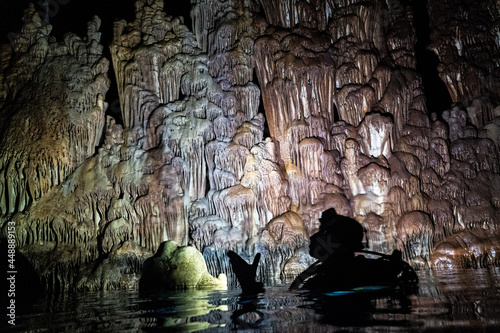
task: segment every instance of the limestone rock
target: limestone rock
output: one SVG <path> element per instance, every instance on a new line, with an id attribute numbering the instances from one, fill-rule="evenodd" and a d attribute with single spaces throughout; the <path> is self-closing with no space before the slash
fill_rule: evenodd
<path id="1" fill-rule="evenodd" d="M 85 291 L 110 290 L 122 289 L 135 290 L 140 279 L 143 265 L 147 259 L 151 257 L 151 252 L 144 248 L 139 246 L 133 241 L 126 241 L 117 249 L 111 252 L 108 257 L 89 264 L 80 272 L 78 280 L 76 283 L 76 289 Z"/>
<path id="2" fill-rule="evenodd" d="M 26 11 L 25 24 L 14 45 L 0 48 L 0 107 L 2 136 L 0 143 L 0 227 L 4 233 L 7 220 L 15 220 L 19 251 L 29 259 L 48 290 L 135 288 L 145 259 L 169 241 L 193 246 L 204 255 L 208 271 L 213 275 L 232 272 L 226 254 L 229 249 L 247 259 L 260 252 L 263 258 L 257 275 L 268 284 L 287 280 L 309 262 L 305 249 L 310 236 L 318 230 L 321 212 L 331 207 L 362 222 L 373 250 L 387 252 L 398 247 L 415 266 L 432 265 L 450 249 L 467 248 L 457 239 L 474 233 L 478 243 L 491 239 L 491 248 L 481 247 L 478 253 L 499 252 L 496 242 L 500 204 L 498 29 L 498 4 L 486 0 L 479 5 L 453 0 L 429 3 L 426 7 L 433 23 L 430 47 L 441 61 L 438 70 L 455 104 L 440 113 L 428 114 L 425 87 L 417 70 L 417 29 L 414 4 L 401 1 L 288 0 L 284 1 L 232 0 L 192 0 L 192 32 L 182 18 L 170 16 L 163 0 L 138 0 L 133 21 L 116 21 L 109 49 L 117 84 L 121 114 L 105 116 L 108 62 L 99 43 L 99 19 L 93 17 L 83 38 L 69 32 L 60 43 L 50 36 L 51 26 L 44 26 L 32 7 Z M 499 262 L 491 255 L 482 256 L 484 265 Z"/>
<path id="3" fill-rule="evenodd" d="M 428 47 L 436 53 L 440 60 L 440 64 L 438 68 L 439 74 L 446 85 L 454 102 L 460 103 L 467 107 L 470 113 L 470 120 L 474 126 L 481 127 L 493 118 L 492 109 L 497 106 L 500 92 L 499 85 L 500 72 L 499 67 L 500 62 L 498 16 L 500 6 L 497 1 L 486 1 L 476 5 L 471 3 L 457 6 L 457 2 L 453 1 L 429 2 L 430 19 L 434 22 L 431 34 L 432 44 Z"/>
<path id="4" fill-rule="evenodd" d="M 180 246 L 174 241 L 162 242 L 155 255 L 145 261 L 143 270 L 139 286 L 141 291 L 168 290 L 192 288 L 227 288 L 227 279 L 223 273 L 217 278 L 212 277 L 208 272 L 203 255 L 193 247 L 189 246 Z"/>

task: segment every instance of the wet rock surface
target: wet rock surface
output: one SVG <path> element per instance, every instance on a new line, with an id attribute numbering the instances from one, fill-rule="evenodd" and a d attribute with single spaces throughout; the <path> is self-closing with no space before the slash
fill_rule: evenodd
<path id="1" fill-rule="evenodd" d="M 311 262 L 306 250 L 309 237 L 318 230 L 321 212 L 333 206 L 340 214 L 354 217 L 365 226 L 371 250 L 386 252 L 398 247 L 414 266 L 472 266 L 498 264 L 499 239 L 497 228 L 500 204 L 499 129 L 500 124 L 498 7 L 494 1 L 482 2 L 480 6 L 455 1 L 429 2 L 427 9 L 431 24 L 430 48 L 439 58 L 438 72 L 455 104 L 439 113 L 428 114 L 424 86 L 415 55 L 416 33 L 412 3 L 397 1 L 284 1 L 192 0 L 192 28 L 185 25 L 182 17 L 171 17 L 161 0 L 137 0 L 135 21 L 115 21 L 110 60 L 103 57 L 97 16 L 88 25 L 87 37 L 66 34 L 63 41 L 56 41 L 31 6 L 26 12 L 26 25 L 17 37 L 15 47 L 1 46 L 0 81 L 1 144 L 0 157 L 0 222 L 15 221 L 18 248 L 32 263 L 46 289 L 108 289 L 137 287 L 144 263 L 167 240 L 196 247 L 203 254 L 210 274 L 226 273 L 234 285 L 226 252 L 231 249 L 249 260 L 257 252 L 264 254 L 257 275 L 268 284 L 290 280 Z M 122 116 L 106 116 L 109 62 L 115 74 Z"/>
<path id="2" fill-rule="evenodd" d="M 139 288 L 141 292 L 146 292 L 193 288 L 218 288 L 222 289 L 227 287 L 227 280 L 226 276 L 222 274 L 216 279 L 209 274 L 202 254 L 193 247 L 189 246 L 179 247 L 177 243 L 172 240 L 161 243 L 156 255 L 144 261 L 144 266 L 139 284 Z"/>

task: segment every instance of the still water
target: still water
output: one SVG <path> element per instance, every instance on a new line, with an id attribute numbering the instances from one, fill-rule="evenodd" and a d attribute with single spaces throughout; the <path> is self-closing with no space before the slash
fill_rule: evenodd
<path id="1" fill-rule="evenodd" d="M 408 296 L 408 302 L 382 296 L 366 301 L 359 302 L 348 295 L 322 297 L 307 295 L 304 291 L 289 292 L 286 286 L 268 287 L 265 293 L 254 299 L 241 298 L 238 290 L 219 291 L 215 290 L 168 292 L 142 298 L 137 292 L 118 292 L 92 293 L 39 300 L 29 312 L 18 317 L 14 332 L 192 332 L 225 332 L 233 330 L 252 332 L 456 332 L 500 332 L 500 268 L 458 270 L 419 271 L 420 284 L 418 294 Z"/>

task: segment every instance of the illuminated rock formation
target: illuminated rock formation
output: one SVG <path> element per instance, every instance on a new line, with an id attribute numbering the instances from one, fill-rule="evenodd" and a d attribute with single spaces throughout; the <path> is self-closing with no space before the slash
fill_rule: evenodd
<path id="1" fill-rule="evenodd" d="M 156 254 L 144 262 L 144 266 L 140 282 L 140 290 L 145 292 L 147 291 L 170 290 L 192 288 L 218 288 L 223 289 L 227 288 L 227 278 L 223 273 L 216 279 L 209 274 L 202 254 L 193 247 L 189 246 L 179 247 L 177 243 L 173 241 L 166 241 L 161 244 Z"/>
<path id="2" fill-rule="evenodd" d="M 23 210 L 46 193 L 53 187 L 60 184 L 86 159 L 93 155 L 100 143 L 104 125 L 104 110 L 108 107 L 103 98 L 109 86 L 107 75 L 109 61 L 101 56 L 102 46 L 98 44 L 100 20 L 96 17 L 89 24 L 88 35 L 83 39 L 73 34 L 66 35 L 63 43 L 56 43 L 50 37 L 51 25 L 42 26 L 41 20 L 33 6 L 29 6 L 24 18 L 26 24 L 17 36 L 14 50 L 5 48 L 2 51 L 2 74 L 1 78 L 3 98 L 0 103 L 3 122 L 2 149 L 0 153 L 0 189 L 0 214 L 4 216 Z"/>
<path id="3" fill-rule="evenodd" d="M 16 222 L 17 246 L 32 262 L 47 286 L 63 288 L 74 281 L 73 267 L 98 258 L 97 240 L 99 220 L 104 213 L 99 206 L 105 196 L 105 183 L 91 191 L 100 195 L 65 198 L 65 194 L 77 188 L 84 195 L 90 192 L 88 188 L 99 182 L 99 169 L 88 174 L 96 178 L 78 179 L 78 167 L 91 168 L 94 155 L 101 144 L 105 121 L 104 113 L 108 104 L 103 100 L 110 84 L 107 75 L 109 61 L 101 56 L 103 48 L 100 44 L 100 20 L 96 16 L 89 22 L 87 36 L 82 38 L 71 33 L 67 34 L 62 42 L 57 42 L 50 35 L 51 25 L 44 26 L 34 7 L 30 6 L 25 13 L 23 30 L 17 35 L 13 47 L 2 48 L 2 69 L 0 79 L 2 89 L 1 114 L 3 132 L 0 153 L 0 214 L 3 220 L 12 220 Z M 62 198 L 55 193 L 63 193 Z"/>
<path id="4" fill-rule="evenodd" d="M 458 5 L 453 1 L 445 1 L 439 3 L 429 2 L 429 12 L 433 23 L 431 36 L 432 42 L 429 46 L 437 55 L 440 59 L 439 74 L 446 85 L 453 101 L 464 105 L 467 109 L 467 118 L 476 128 L 480 128 L 493 119 L 493 109 L 497 106 L 500 95 L 500 67 L 500 28 L 498 24 L 498 16 L 500 5 L 497 1 L 486 1 L 476 5 Z"/>
<path id="5" fill-rule="evenodd" d="M 321 212 L 333 206 L 338 213 L 356 218 L 367 230 L 367 241 L 373 250 L 389 252 L 398 247 L 414 266 L 450 266 L 498 264 L 499 241 L 497 228 L 500 205 L 499 117 L 498 32 L 495 27 L 499 11 L 487 0 L 484 5 L 458 7 L 459 17 L 482 18 L 488 29 L 476 29 L 456 21 L 447 26 L 448 8 L 457 2 L 449 0 L 427 6 L 434 23 L 431 47 L 442 62 L 438 69 L 455 103 L 440 114 L 427 114 L 425 88 L 417 71 L 415 51 L 416 34 L 412 7 L 399 1 L 315 1 L 192 0 L 192 32 L 181 18 L 170 17 L 162 0 L 140 0 L 136 2 L 136 20 L 116 22 L 110 49 L 121 109 L 121 117 L 105 117 L 108 61 L 102 57 L 103 46 L 99 45 L 99 18 L 92 19 L 86 39 L 70 34 L 57 43 L 31 7 L 26 13 L 27 23 L 17 38 L 16 50 L 2 47 L 0 110 L 6 135 L 2 137 L 0 157 L 0 222 L 16 220 L 19 250 L 32 260 L 47 288 L 111 289 L 136 287 L 145 261 L 167 240 L 196 247 L 203 255 L 209 272 L 214 276 L 224 272 L 234 285 L 226 252 L 231 249 L 247 260 L 257 252 L 264 254 L 257 275 L 268 284 L 292 279 L 312 261 L 307 252 L 308 238 L 318 230 Z M 493 57 L 481 61 L 491 44 Z"/>

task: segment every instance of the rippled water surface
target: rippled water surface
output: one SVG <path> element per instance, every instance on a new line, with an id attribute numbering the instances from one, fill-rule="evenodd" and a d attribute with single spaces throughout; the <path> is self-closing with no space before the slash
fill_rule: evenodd
<path id="1" fill-rule="evenodd" d="M 241 298 L 238 290 L 220 291 L 193 291 L 171 292 L 142 297 L 136 292 L 89 293 L 71 297 L 43 299 L 35 305 L 29 313 L 18 316 L 14 331 L 21 332 L 27 331 L 38 332 L 136 332 L 141 331 L 190 332 L 194 331 L 223 332 L 232 330 L 270 332 L 333 332 L 337 331 L 360 332 L 431 332 L 438 331 L 461 332 L 500 332 L 500 269 L 489 269 L 419 272 L 420 285 L 418 294 L 409 296 L 408 300 L 383 297 L 370 300 L 360 299 L 347 295 L 341 296 L 307 295 L 303 292 L 289 292 L 286 287 L 270 287 L 256 299 Z"/>

